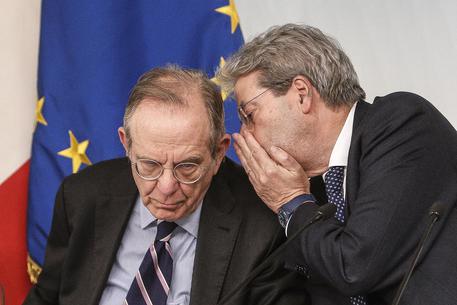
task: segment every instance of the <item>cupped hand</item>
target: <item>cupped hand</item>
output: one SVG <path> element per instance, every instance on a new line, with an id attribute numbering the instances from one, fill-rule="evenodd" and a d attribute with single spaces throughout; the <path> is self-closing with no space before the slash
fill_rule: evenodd
<path id="1" fill-rule="evenodd" d="M 250 132 L 246 130 L 242 130 L 241 134 L 237 133 L 233 134 L 235 150 L 257 194 L 271 210 L 277 213 L 280 207 L 298 195 L 310 193 L 310 187 L 308 177 L 303 169 L 297 161 L 285 151 L 277 147 L 271 147 L 268 152 L 261 146 Z"/>

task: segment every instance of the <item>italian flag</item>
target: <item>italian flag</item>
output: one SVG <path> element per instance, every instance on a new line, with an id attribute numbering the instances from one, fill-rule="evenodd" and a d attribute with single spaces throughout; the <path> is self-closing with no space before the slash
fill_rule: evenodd
<path id="1" fill-rule="evenodd" d="M 36 93 L 40 6 L 40 0 L 18 0 L 14 1 L 2 1 L 0 8 L 3 13 L 1 21 L 0 34 L 2 47 L 0 49 L 0 95 L 0 122 L 1 138 L 0 163 L 0 304 L 17 305 L 22 303 L 31 285 L 27 271 L 26 225 L 29 164 L 32 137 L 36 119 L 35 112 L 37 97 Z"/>

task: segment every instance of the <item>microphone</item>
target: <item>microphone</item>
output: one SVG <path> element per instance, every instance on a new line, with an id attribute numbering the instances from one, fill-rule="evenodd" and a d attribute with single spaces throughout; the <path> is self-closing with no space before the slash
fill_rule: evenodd
<path id="1" fill-rule="evenodd" d="M 292 235 L 282 244 L 271 253 L 261 264 L 256 267 L 249 273 L 247 277 L 236 286 L 224 297 L 216 305 L 221 305 L 225 304 L 232 299 L 235 295 L 243 293 L 246 288 L 251 282 L 254 278 L 258 276 L 271 262 L 275 258 L 284 250 L 287 245 L 295 239 L 306 229 L 317 222 L 325 220 L 334 215 L 336 211 L 336 205 L 330 203 L 320 206 L 314 215 L 312 219 Z"/>
<path id="2" fill-rule="evenodd" d="M 425 244 L 429 237 L 432 229 L 434 225 L 438 220 L 442 213 L 445 207 L 441 202 L 435 202 L 431 207 L 428 214 L 429 216 L 429 224 L 426 230 L 422 236 L 414 255 L 411 264 L 400 285 L 398 289 L 392 305 L 398 305 L 407 285 L 412 274 L 419 260 L 421 254 L 424 248 Z"/>

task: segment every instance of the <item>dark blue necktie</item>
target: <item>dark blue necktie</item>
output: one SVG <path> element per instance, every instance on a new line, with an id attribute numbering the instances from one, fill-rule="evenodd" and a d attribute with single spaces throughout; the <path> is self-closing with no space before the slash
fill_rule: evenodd
<path id="1" fill-rule="evenodd" d="M 328 171 L 325 176 L 325 186 L 328 199 L 328 202 L 335 204 L 337 208 L 337 210 L 335 214 L 335 218 L 342 222 L 346 221 L 345 220 L 345 214 L 344 214 L 346 202 L 345 202 L 343 190 L 344 174 L 345 166 L 332 166 Z M 351 304 L 356 305 L 366 305 L 367 303 L 365 297 L 361 296 L 354 296 L 350 298 Z"/>
<path id="2" fill-rule="evenodd" d="M 171 250 L 169 242 L 172 232 L 177 225 L 171 222 L 162 221 L 157 227 L 157 234 L 153 245 L 148 249 L 131 285 L 124 303 L 130 305 L 166 305 L 168 295 L 172 277 L 173 262 Z"/>

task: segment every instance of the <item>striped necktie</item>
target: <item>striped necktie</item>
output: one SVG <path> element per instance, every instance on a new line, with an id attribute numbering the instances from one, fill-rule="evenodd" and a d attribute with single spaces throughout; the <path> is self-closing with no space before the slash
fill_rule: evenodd
<path id="1" fill-rule="evenodd" d="M 169 242 L 173 231 L 177 225 L 172 222 L 161 221 L 157 227 L 157 234 L 153 245 L 148 249 L 131 285 L 124 303 L 126 305 L 166 305 L 168 295 L 172 277 L 173 262 L 171 250 Z"/>
<path id="2" fill-rule="evenodd" d="M 345 215 L 344 213 L 346 204 L 343 191 L 344 172 L 345 166 L 332 166 L 328 171 L 325 176 L 325 185 L 328 201 L 336 205 L 337 209 L 335 216 L 335 218 L 342 222 L 346 221 L 345 220 Z M 367 305 L 366 297 L 361 296 L 353 296 L 349 298 L 352 305 Z"/>

